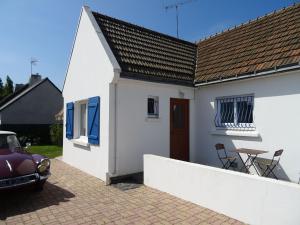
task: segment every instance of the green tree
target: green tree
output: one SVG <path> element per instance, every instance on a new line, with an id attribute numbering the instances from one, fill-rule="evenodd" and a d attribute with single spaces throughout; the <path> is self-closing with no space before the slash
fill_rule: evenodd
<path id="1" fill-rule="evenodd" d="M 3 94 L 4 90 L 3 83 L 1 77 L 0 79 L 0 100 L 2 98 L 4 93 Z"/>
<path id="2" fill-rule="evenodd" d="M 13 87 L 13 82 L 9 76 L 7 76 L 6 79 L 6 83 L 4 87 L 4 91 L 3 91 L 4 93 L 4 97 L 9 95 L 13 93 L 13 89 L 14 85 Z"/>
<path id="3" fill-rule="evenodd" d="M 63 125 L 61 124 L 52 124 L 50 127 L 50 135 L 52 143 L 52 144 L 60 146 L 62 146 L 63 136 Z"/>

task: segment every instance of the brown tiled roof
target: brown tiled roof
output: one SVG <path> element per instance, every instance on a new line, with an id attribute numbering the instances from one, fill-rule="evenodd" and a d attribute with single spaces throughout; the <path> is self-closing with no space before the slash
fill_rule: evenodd
<path id="1" fill-rule="evenodd" d="M 300 59 L 300 4 L 299 4 L 279 11 L 220 34 L 198 43 L 195 81 L 200 83 L 209 81 L 218 80 L 222 78 L 228 78 L 261 71 L 292 64 L 299 63 Z"/>
<path id="2" fill-rule="evenodd" d="M 197 46 L 195 44 L 156 32 L 122 21 L 98 13 L 92 12 L 95 18 L 122 69 L 121 76 L 125 77 L 129 77 L 137 79 L 143 79 L 157 81 L 161 81 L 184 84 L 193 85 L 195 70 L 195 62 Z"/>

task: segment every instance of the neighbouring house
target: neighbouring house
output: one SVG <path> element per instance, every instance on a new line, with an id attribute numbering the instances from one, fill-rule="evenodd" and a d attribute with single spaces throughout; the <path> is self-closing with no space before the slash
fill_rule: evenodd
<path id="1" fill-rule="evenodd" d="M 213 145 L 220 142 L 230 149 L 241 147 L 268 150 L 264 157 L 271 158 L 275 150 L 284 149 L 284 153 L 280 162 L 282 170 L 280 176 L 285 179 L 297 182 L 299 178 L 300 168 L 299 160 L 300 154 L 298 141 L 300 120 L 300 64 L 300 5 L 298 4 L 241 25 L 196 43 L 191 43 L 91 11 L 87 6 L 82 9 L 63 89 L 65 105 L 64 121 L 65 121 L 63 157 L 64 161 L 107 182 L 113 177 L 139 172 L 143 170 L 143 155 L 147 153 L 214 166 L 221 166 Z"/>
<path id="2" fill-rule="evenodd" d="M 17 84 L 13 93 L 0 101 L 0 130 L 7 130 L 16 132 L 22 141 L 29 141 L 40 144 L 50 144 L 50 127 L 55 121 L 55 115 L 63 108 L 63 100 L 61 91 L 47 78 L 42 79 L 41 75 L 37 74 L 31 74 L 28 84 Z"/>
<path id="3" fill-rule="evenodd" d="M 55 116 L 56 123 L 61 124 L 63 123 L 64 113 L 64 109 L 61 109 Z"/>

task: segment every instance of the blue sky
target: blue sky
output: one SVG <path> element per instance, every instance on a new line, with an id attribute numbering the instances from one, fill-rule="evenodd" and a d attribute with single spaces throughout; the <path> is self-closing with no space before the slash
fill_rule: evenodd
<path id="1" fill-rule="evenodd" d="M 0 77 L 5 80 L 6 75 L 10 75 L 15 83 L 26 83 L 29 77 L 30 71 L 30 57 L 36 57 L 40 62 L 34 67 L 33 71 L 49 77 L 59 88 L 62 88 L 66 70 L 80 12 L 82 5 L 86 5 L 90 6 L 92 10 L 167 34 L 176 36 L 176 29 L 175 10 L 166 11 L 163 6 L 182 1 L 179 0 L 83 0 L 0 0 Z M 185 5 L 180 8 L 179 15 L 179 32 L 180 38 L 194 42 L 220 31 L 265 14 L 292 4 L 300 0 L 198 0 Z"/>

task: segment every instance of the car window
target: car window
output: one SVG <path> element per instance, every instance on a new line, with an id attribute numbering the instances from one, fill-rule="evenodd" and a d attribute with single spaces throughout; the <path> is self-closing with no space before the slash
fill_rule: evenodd
<path id="1" fill-rule="evenodd" d="M 17 138 L 15 135 L 9 135 L 5 134 L 7 135 L 0 135 L 0 149 L 10 149 L 12 150 L 17 149 L 21 147 Z"/>
<path id="2" fill-rule="evenodd" d="M 11 149 L 19 148 L 21 147 L 17 138 L 15 135 L 8 135 L 7 138 L 7 142 L 10 150 Z"/>
<path id="3" fill-rule="evenodd" d="M 7 135 L 0 135 L 0 149 L 8 149 L 9 147 L 7 141 Z"/>

